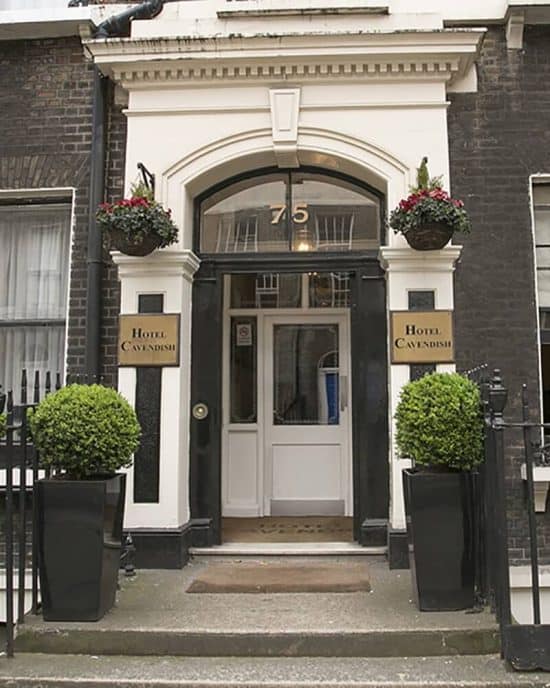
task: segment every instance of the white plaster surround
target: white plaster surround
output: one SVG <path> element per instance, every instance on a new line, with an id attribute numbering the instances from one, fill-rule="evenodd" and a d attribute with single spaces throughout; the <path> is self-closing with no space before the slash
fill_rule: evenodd
<path id="1" fill-rule="evenodd" d="M 444 29 L 441 17 L 417 17 L 411 26 L 421 26 L 420 30 L 404 30 L 408 18 L 391 15 L 361 18 L 362 32 L 357 31 L 357 18 L 339 15 L 330 21 L 331 33 L 325 31 L 326 16 L 309 17 L 305 34 L 303 18 L 261 17 L 261 34 L 249 18 L 217 19 L 214 9 L 221 3 L 184 3 L 169 3 L 157 19 L 132 24 L 133 38 L 86 41 L 85 46 L 102 71 L 128 92 L 126 178 L 128 188 L 136 176 L 137 162 L 143 162 L 156 176 L 156 198 L 171 209 L 180 231 L 179 244 L 143 261 L 151 264 L 141 276 L 135 271 L 140 259 L 117 259 L 123 288 L 122 312 L 136 312 L 138 291 L 166 289 L 166 309 L 182 313 L 182 328 L 190 324 L 191 292 L 178 278 L 163 273 L 170 255 L 181 256 L 192 250 L 195 197 L 233 175 L 277 164 L 286 156 L 286 164 L 310 165 L 343 172 L 384 192 L 388 212 L 407 194 L 419 162 L 426 154 L 432 175 L 442 175 L 448 189 L 449 171 L 447 123 L 447 91 L 453 84 L 476 83 L 470 78 L 484 28 Z M 189 355 L 185 333 L 181 369 L 166 369 L 166 413 L 180 424 L 169 446 L 161 446 L 161 505 L 129 505 L 129 521 L 133 526 L 168 527 L 182 524 L 187 514 L 188 488 L 186 483 L 189 404 Z M 388 273 L 388 310 L 407 308 L 407 289 L 435 289 L 436 308 L 453 309 L 453 267 L 461 249 L 452 247 L 424 256 L 412 251 L 401 236 L 387 231 L 387 246 L 380 252 Z M 390 522 L 394 528 L 404 528 L 400 466 L 392 448 L 389 459 L 392 469 Z M 408 366 L 390 366 L 390 420 L 402 385 L 408 378 Z M 136 374 L 121 369 L 121 387 L 132 398 Z M 283 95 L 286 132 L 277 128 L 277 94 Z M 199 13 L 195 22 L 188 21 L 194 6 Z M 165 475 L 172 467 L 177 471 L 169 482 Z"/>
<path id="2" fill-rule="evenodd" d="M 533 624 L 533 605 L 531 583 L 531 566 L 511 566 L 510 571 L 511 609 L 513 617 L 517 623 L 526 624 Z M 550 624 L 550 566 L 539 566 L 539 573 L 540 598 L 541 606 L 541 623 L 546 624 Z"/>
<path id="3" fill-rule="evenodd" d="M 546 512 L 546 507 L 547 497 L 550 485 L 550 465 L 536 465 L 532 467 L 533 477 L 533 482 L 534 504 L 536 512 Z M 527 482 L 527 467 L 524 462 L 521 466 L 521 477 L 523 481 Z"/>
<path id="4" fill-rule="evenodd" d="M 133 314 L 138 312 L 138 298 L 140 294 L 164 294 L 164 312 L 181 314 L 180 347 L 180 367 L 165 367 L 162 372 L 159 503 L 136 504 L 133 500 L 133 468 L 128 469 L 125 517 L 124 527 L 128 529 L 145 528 L 173 528 L 183 525 L 189 518 L 189 498 L 187 486 L 189 470 L 189 423 L 184 420 L 189 418 L 189 376 L 191 356 L 191 290 L 192 278 L 199 265 L 199 259 L 190 251 L 159 250 L 143 258 L 134 258 L 113 251 L 113 260 L 118 268 L 118 274 L 121 285 L 121 314 Z M 135 403 L 136 369 L 122 366 L 119 370 L 119 390 L 131 403 Z"/>
<path id="5" fill-rule="evenodd" d="M 460 258 L 461 247 L 449 245 L 440 251 L 413 251 L 408 248 L 382 247 L 380 251 L 380 261 L 386 271 L 388 312 L 408 310 L 408 291 L 434 290 L 435 294 L 435 310 L 454 310 L 453 277 L 456 261 Z M 402 469 L 410 467 L 410 459 L 399 457 L 395 445 L 395 430 L 394 417 L 402 386 L 409 381 L 409 365 L 393 364 L 389 358 L 389 422 L 391 430 L 390 445 L 390 521 L 392 528 L 403 530 L 406 526 L 402 486 Z M 437 372 L 451 372 L 455 370 L 454 364 L 437 364 Z M 390 354 L 391 342 L 387 350 Z M 390 329 L 388 321 L 388 333 Z"/>

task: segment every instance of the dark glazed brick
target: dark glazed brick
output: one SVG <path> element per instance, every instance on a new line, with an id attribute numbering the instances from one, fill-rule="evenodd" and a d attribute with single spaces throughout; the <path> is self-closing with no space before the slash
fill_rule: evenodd
<path id="1" fill-rule="evenodd" d="M 529 199 L 529 175 L 536 173 L 550 173 L 550 120 L 548 107 L 550 94 L 550 31 L 549 27 L 525 26 L 523 50 L 507 50 L 503 27 L 493 27 L 487 32 L 478 64 L 479 89 L 475 94 L 451 94 L 448 115 L 452 194 L 464 200 L 472 218 L 473 228 L 471 235 L 454 238 L 465 247 L 456 271 L 455 288 L 455 318 L 457 369 L 466 370 L 483 363 L 500 368 L 510 392 L 506 415 L 508 419 L 519 420 L 521 409 L 521 384 L 527 383 L 534 406 L 538 397 L 538 361 L 532 238 Z M 508 506 L 511 554 L 515 563 L 525 563 L 525 553 L 528 549 L 527 528 L 522 481 L 518 478 L 522 460 L 520 438 L 509 432 L 506 437 Z M 541 553 L 546 564 L 550 562 L 541 546 L 550 538 L 550 518 L 546 515 L 539 522 Z"/>
<path id="2" fill-rule="evenodd" d="M 68 368 L 70 372 L 82 372 L 84 365 L 88 218 L 90 154 L 92 126 L 92 66 L 85 59 L 80 40 L 75 37 L 54 39 L 10 41 L 0 41 L 0 120 L 2 135 L 0 142 L 0 189 L 64 187 L 75 189 L 75 220 L 72 253 L 71 288 L 69 308 Z M 119 307 L 119 291 L 116 273 L 106 252 L 103 275 L 102 374 L 108 384 L 115 385 L 117 379 L 116 356 L 116 336 Z M 108 121 L 109 146 L 114 150 L 108 157 L 107 186 L 109 195 L 122 194 L 125 144 L 125 121 L 120 109 L 111 106 Z"/>

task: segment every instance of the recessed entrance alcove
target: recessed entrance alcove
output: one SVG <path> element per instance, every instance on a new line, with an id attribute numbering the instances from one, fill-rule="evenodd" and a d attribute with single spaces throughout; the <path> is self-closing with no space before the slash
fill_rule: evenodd
<path id="1" fill-rule="evenodd" d="M 388 500 L 387 360 L 385 282 L 377 252 L 384 239 L 382 215 L 383 197 L 379 191 L 348 176 L 314 167 L 304 167 L 294 170 L 266 169 L 229 179 L 205 192 L 196 201 L 194 242 L 201 264 L 193 282 L 191 405 L 202 403 L 208 407 L 207 418 L 191 418 L 191 517 L 195 545 L 218 544 L 223 541 L 357 541 L 366 545 L 385 545 Z"/>

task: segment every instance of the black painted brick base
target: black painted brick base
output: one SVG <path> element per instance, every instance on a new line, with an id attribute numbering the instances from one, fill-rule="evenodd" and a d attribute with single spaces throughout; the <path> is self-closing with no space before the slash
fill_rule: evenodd
<path id="1" fill-rule="evenodd" d="M 153 568 L 158 569 L 179 569 L 186 565 L 189 559 L 189 548 L 191 544 L 191 530 L 188 523 L 177 529 L 136 529 L 125 532 L 131 534 L 136 549 L 133 560 L 134 564 L 137 569 Z"/>
<path id="2" fill-rule="evenodd" d="M 366 519 L 361 525 L 359 541 L 359 545 L 370 547 L 381 547 L 387 545 L 388 529 L 388 524 L 386 519 Z"/>
<path id="3" fill-rule="evenodd" d="M 217 544 L 213 528 L 213 519 L 205 518 L 203 519 L 193 519 L 190 521 L 191 533 L 191 541 L 193 547 L 210 547 Z"/>
<path id="4" fill-rule="evenodd" d="M 407 534 L 406 530 L 389 529 L 388 534 L 388 555 L 387 553 L 389 568 L 392 569 L 409 569 L 408 545 Z"/>

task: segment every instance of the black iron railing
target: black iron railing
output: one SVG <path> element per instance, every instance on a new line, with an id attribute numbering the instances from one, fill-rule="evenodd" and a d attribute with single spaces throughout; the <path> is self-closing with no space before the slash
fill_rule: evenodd
<path id="1" fill-rule="evenodd" d="M 3 393 L 0 386 L 0 414 L 5 413 L 7 422 L 5 438 L 0 438 L 0 471 L 5 477 L 4 482 L 0 482 L 0 490 L 3 494 L 4 517 L 1 523 L 4 542 L 4 567 L 6 586 L 6 655 L 13 658 L 15 624 L 23 624 L 26 611 L 26 584 L 30 574 L 31 591 L 30 610 L 35 615 L 39 609 L 38 558 L 38 544 L 35 535 L 37 531 L 34 484 L 41 477 L 48 477 L 48 471 L 39 471 L 38 455 L 32 443 L 28 427 L 28 412 L 44 397 L 62 386 L 61 375 L 47 372 L 42 376 L 36 371 L 30 387 L 25 369 L 21 376 L 20 386 L 17 395 L 13 390 Z M 76 374 L 67 377 L 67 383 L 88 383 L 88 377 Z M 92 382 L 103 382 L 94 378 Z"/>
<path id="2" fill-rule="evenodd" d="M 36 515 L 33 485 L 39 477 L 38 457 L 30 439 L 28 428 L 28 410 L 37 404 L 43 396 L 61 387 L 61 376 L 47 373 L 42 378 L 37 371 L 30 390 L 26 370 L 22 372 L 17 404 L 13 390 L 0 394 L 0 411 L 6 414 L 6 435 L 0 442 L 0 468 L 4 469 L 5 481 L 0 487 L 4 492 L 4 566 L 6 586 L 6 652 L 9 658 L 13 656 L 15 624 L 24 624 L 27 581 L 29 573 L 31 578 L 31 612 L 37 613 L 39 605 L 38 564 L 37 542 L 34 536 L 36 529 Z"/>
<path id="3" fill-rule="evenodd" d="M 508 392 L 497 369 L 489 379 L 486 369 L 478 369 L 479 374 L 476 382 L 480 385 L 485 423 L 485 462 L 481 472 L 481 535 L 483 555 L 480 559 L 480 594 L 493 609 L 500 627 L 502 657 L 518 670 L 539 670 L 550 671 L 550 625 L 541 623 L 542 616 L 539 580 L 540 573 L 538 539 L 535 505 L 533 472 L 536 458 L 544 457 L 544 449 L 540 442 L 543 431 L 550 426 L 532 421 L 529 407 L 526 386 L 522 390 L 522 420 L 517 422 L 507 421 L 504 415 L 508 397 Z M 533 623 L 518 623 L 512 616 L 508 527 L 508 516 L 506 506 L 506 487 L 505 460 L 512 444 L 510 435 L 515 432 L 521 435 L 520 444 L 526 469 L 526 492 L 525 507 L 528 526 Z"/>

